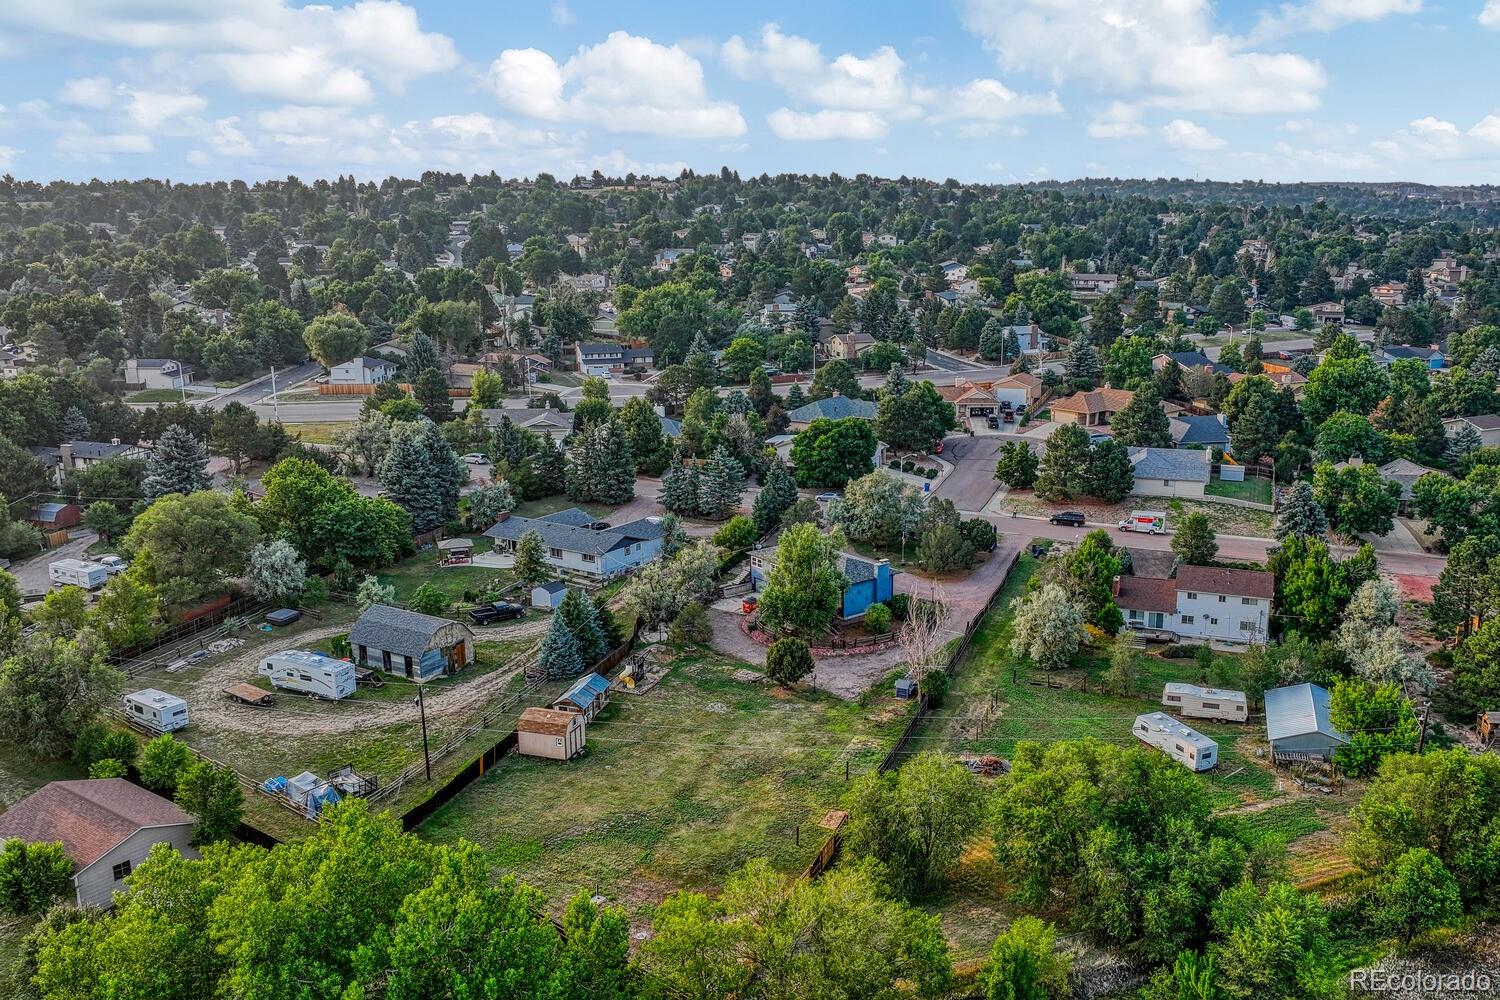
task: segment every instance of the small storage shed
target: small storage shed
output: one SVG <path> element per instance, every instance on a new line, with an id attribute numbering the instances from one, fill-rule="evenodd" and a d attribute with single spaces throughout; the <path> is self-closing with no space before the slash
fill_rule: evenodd
<path id="1" fill-rule="evenodd" d="M 1212 768 L 1217 762 L 1217 743 L 1165 713 L 1155 712 L 1137 716 L 1133 730 L 1137 738 L 1146 744 L 1160 750 L 1168 756 L 1195 771 L 1204 771 Z"/>
<path id="2" fill-rule="evenodd" d="M 82 517 L 82 508 L 75 504 L 50 502 L 37 505 L 31 512 L 27 519 L 35 526 L 44 531 L 55 531 L 79 525 Z"/>
<path id="3" fill-rule="evenodd" d="M 1500 711 L 1485 711 L 1478 714 L 1477 724 L 1478 734 L 1482 743 L 1487 747 L 1492 745 L 1497 735 L 1500 735 Z"/>
<path id="4" fill-rule="evenodd" d="M 558 760 L 569 760 L 585 748 L 585 719 L 581 714 L 531 706 L 520 715 L 517 727 L 519 753 Z"/>
<path id="5" fill-rule="evenodd" d="M 900 678 L 895 682 L 894 689 L 895 696 L 901 699 L 908 699 L 916 697 L 918 689 L 917 683 L 909 678 Z"/>
<path id="6" fill-rule="evenodd" d="M 471 629 L 462 623 L 383 604 L 375 604 L 365 611 L 356 622 L 349 635 L 350 647 L 356 663 L 421 682 L 445 674 L 455 673 L 474 660 L 475 638 Z"/>
<path id="7" fill-rule="evenodd" d="M 189 721 L 187 703 L 181 698 L 156 689 L 149 688 L 126 694 L 123 699 L 127 718 L 132 724 L 155 733 L 174 732 L 187 726 Z"/>
<path id="8" fill-rule="evenodd" d="M 1244 722 L 1248 717 L 1248 704 L 1246 694 L 1241 691 L 1210 688 L 1187 683 L 1170 682 L 1165 685 L 1161 701 L 1163 705 L 1185 717 Z"/>
<path id="9" fill-rule="evenodd" d="M 1340 747 L 1348 745 L 1348 737 L 1331 726 L 1329 712 L 1330 696 L 1327 690 L 1309 683 L 1268 690 L 1265 695 L 1267 738 L 1276 762 L 1312 759 L 1329 760 Z"/>
<path id="10" fill-rule="evenodd" d="M 566 584 L 560 581 L 553 581 L 535 586 L 531 592 L 531 607 L 541 609 L 556 610 L 561 604 L 566 595 L 568 589 Z"/>
<path id="11" fill-rule="evenodd" d="M 609 682 L 599 674 L 591 672 L 578 678 L 550 707 L 556 710 L 581 714 L 586 722 L 591 721 L 609 702 Z"/>

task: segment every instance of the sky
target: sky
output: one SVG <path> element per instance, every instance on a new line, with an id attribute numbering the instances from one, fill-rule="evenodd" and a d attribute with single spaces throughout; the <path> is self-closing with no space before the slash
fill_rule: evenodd
<path id="1" fill-rule="evenodd" d="M 427 169 L 517 175 L 700 171 L 856 173 L 998 183 L 1091 176 L 1500 183 L 1500 0 L 1221 0 L 886 0 L 684 4 L 579 0 L 364 0 L 307 5 L 289 0 L 0 0 L 0 170 L 32 180 L 153 177 L 177 180 L 414 176 Z"/>

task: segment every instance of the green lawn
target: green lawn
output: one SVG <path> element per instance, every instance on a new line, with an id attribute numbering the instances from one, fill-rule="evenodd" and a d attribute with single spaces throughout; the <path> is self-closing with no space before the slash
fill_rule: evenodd
<path id="1" fill-rule="evenodd" d="M 610 707 L 588 726 L 586 754 L 568 763 L 512 755 L 418 829 L 424 837 L 445 843 L 464 837 L 487 849 L 496 868 L 540 888 L 558 908 L 580 888 L 605 894 L 642 919 L 650 905 L 678 887 L 712 888 L 751 857 L 767 857 L 780 871 L 798 871 L 810 861 L 828 833 L 816 824 L 826 811 L 837 806 L 845 787 L 845 765 L 852 777 L 876 766 L 903 726 L 912 706 L 893 698 L 886 684 L 862 706 L 803 689 L 791 692 L 733 678 L 743 664 L 685 649 L 662 681 L 643 695 L 617 693 Z"/>
<path id="2" fill-rule="evenodd" d="M 126 402 L 135 403 L 152 403 L 179 402 L 184 398 L 182 390 L 176 389 L 161 388 L 144 390 L 133 394 L 126 398 Z"/>
<path id="3" fill-rule="evenodd" d="M 484 566 L 463 566 L 441 567 L 437 565 L 439 552 L 435 545 L 377 573 L 381 583 L 395 586 L 397 601 L 404 604 L 421 585 L 430 583 L 447 594 L 456 602 L 474 603 L 463 598 L 466 592 L 475 596 L 509 585 L 515 580 L 509 571 Z M 471 536 L 476 553 L 491 551 L 493 545 L 492 540 L 482 535 Z"/>
<path id="4" fill-rule="evenodd" d="M 1265 504 L 1269 505 L 1272 501 L 1272 489 L 1270 480 L 1248 476 L 1244 481 L 1238 482 L 1222 480 L 1216 477 L 1207 484 L 1205 492 L 1210 495 Z"/>
<path id="5" fill-rule="evenodd" d="M 348 430 L 354 423 L 350 421 L 329 421 L 325 422 L 312 422 L 289 425 L 289 430 L 301 438 L 305 443 L 316 444 L 331 444 L 335 435 Z"/>

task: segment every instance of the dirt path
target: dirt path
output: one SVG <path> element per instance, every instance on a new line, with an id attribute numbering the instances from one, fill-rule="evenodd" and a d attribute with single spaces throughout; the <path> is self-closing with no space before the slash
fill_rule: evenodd
<path id="1" fill-rule="evenodd" d="M 204 666 L 189 692 L 194 720 L 209 731 L 234 732 L 262 735 L 289 734 L 290 717 L 296 716 L 295 731 L 298 736 L 338 735 L 418 721 L 418 709 L 407 699 L 393 700 L 328 702 L 302 698 L 280 691 L 272 709 L 247 707 L 226 699 L 222 689 L 256 676 L 259 662 L 271 650 L 285 647 L 285 640 L 275 639 L 249 645 Z M 425 706 L 428 722 L 471 715 L 501 697 L 528 657 L 524 653 L 508 665 L 468 680 L 445 685 Z M 549 618 L 503 630 L 480 628 L 474 630 L 478 641 L 537 638 L 545 632 Z M 348 624 L 305 630 L 295 638 L 302 647 L 348 631 Z"/>

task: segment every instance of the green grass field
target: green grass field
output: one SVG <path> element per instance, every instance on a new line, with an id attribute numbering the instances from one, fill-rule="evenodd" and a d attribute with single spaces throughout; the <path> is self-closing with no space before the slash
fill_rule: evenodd
<path id="1" fill-rule="evenodd" d="M 1209 495 L 1266 504 L 1272 503 L 1272 489 L 1270 481 L 1256 477 L 1247 477 L 1243 482 L 1225 481 L 1214 477 L 1205 488 L 1205 492 Z"/>
<path id="2" fill-rule="evenodd" d="M 332 443 L 335 435 L 348 430 L 354 423 L 350 421 L 327 421 L 323 422 L 311 422 L 288 425 L 288 430 L 302 439 L 305 443 L 326 445 Z"/>
<path id="3" fill-rule="evenodd" d="M 642 695 L 616 693 L 610 707 L 588 727 L 586 754 L 568 763 L 518 756 L 509 757 L 418 829 L 423 836 L 444 843 L 464 837 L 486 849 L 497 869 L 540 888 L 557 908 L 581 888 L 625 904 L 636 920 L 644 917 L 648 906 L 679 887 L 711 888 L 750 858 L 767 857 L 780 871 L 799 871 L 813 858 L 828 832 L 817 825 L 827 810 L 836 807 L 845 789 L 845 764 L 853 777 L 876 766 L 909 717 L 910 703 L 895 700 L 886 684 L 862 706 L 803 689 L 789 692 L 733 677 L 744 664 L 683 649 L 662 682 Z"/>

